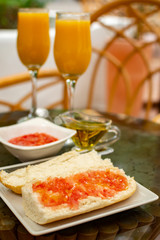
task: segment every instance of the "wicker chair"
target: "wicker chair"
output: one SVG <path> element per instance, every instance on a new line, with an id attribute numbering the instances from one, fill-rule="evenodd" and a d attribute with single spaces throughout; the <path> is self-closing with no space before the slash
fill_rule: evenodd
<path id="1" fill-rule="evenodd" d="M 81 0 L 83 11 L 88 12 L 93 12 L 98 9 L 102 6 L 108 1 L 106 0 Z"/>
<path id="2" fill-rule="evenodd" d="M 38 81 L 44 80 L 43 81 L 43 82 L 37 89 L 37 93 L 39 94 L 44 91 L 48 88 L 55 87 L 57 87 L 57 85 L 61 85 L 62 92 L 61 93 L 62 98 L 53 102 L 50 105 L 44 106 L 49 109 L 59 107 L 65 109 L 67 108 L 67 93 L 65 81 L 57 70 L 49 69 L 47 70 L 40 70 L 38 76 Z M 3 89 L 8 89 L 8 87 L 13 87 L 14 85 L 18 85 L 23 88 L 25 86 L 20 86 L 26 82 L 31 82 L 30 77 L 28 72 L 27 71 L 24 73 L 18 74 L 0 78 L 0 88 Z M 31 98 L 31 94 L 30 89 L 27 93 L 16 102 L 12 101 L 6 101 L 0 100 L 0 105 L 7 107 L 7 109 L 11 111 L 20 110 L 26 110 L 25 103 Z M 16 88 L 15 91 L 17 91 Z M 52 98 L 52 96 L 49 97 Z"/>
<path id="3" fill-rule="evenodd" d="M 96 24 L 106 32 L 103 45 L 93 45 L 94 62 L 92 62 L 92 67 L 93 71 L 90 75 L 90 80 L 89 84 L 88 97 L 86 108 L 93 109 L 93 99 L 95 95 L 95 91 L 99 91 L 96 84 L 99 80 L 98 72 L 102 61 L 106 61 L 105 65 L 107 69 L 106 84 L 105 89 L 107 98 L 105 102 L 106 106 L 105 111 L 112 112 L 118 112 L 145 118 L 153 118 L 153 115 L 159 112 L 159 99 L 154 99 L 155 95 L 155 89 L 159 95 L 158 80 L 158 76 L 160 72 L 159 50 L 160 38 L 158 19 L 160 15 L 160 0 L 113 0 L 115 1 L 110 1 L 91 14 L 91 28 Z M 53 108 L 60 106 L 63 108 L 67 108 L 67 98 L 65 82 L 57 71 L 51 70 L 41 70 L 39 77 L 39 81 L 45 77 L 53 77 L 54 80 L 39 87 L 38 91 L 43 92 L 41 91 L 60 82 L 63 86 L 63 96 L 61 101 L 45 106 L 48 108 Z M 26 72 L 24 75 L 22 74 L 10 77 L 0 78 L 0 88 L 4 88 L 18 83 L 18 86 L 25 81 L 30 81 L 29 76 Z M 24 109 L 23 105 L 32 94 L 28 93 L 15 103 L 11 103 L 0 101 L 0 104 L 3 104 L 9 107 L 9 110 L 19 110 Z M 118 27 L 113 24 L 108 23 L 108 19 L 118 17 Z M 139 79 L 135 80 L 138 77 L 133 76 L 136 71 Z M 131 67 L 132 73 L 129 72 Z M 152 38 L 148 40 L 148 36 Z M 118 53 L 120 49 L 122 53 Z M 134 70 L 131 66 L 135 66 Z M 125 46 L 118 45 L 120 44 Z"/>
<path id="4" fill-rule="evenodd" d="M 97 57 L 95 63 L 94 70 L 91 77 L 87 108 L 92 108 L 92 101 L 94 96 L 94 92 L 98 89 L 95 87 L 97 79 L 96 77 L 98 69 L 102 60 L 106 59 L 107 77 L 106 81 L 107 83 L 106 91 L 107 89 L 106 111 L 111 112 L 122 112 L 129 115 L 138 116 L 145 118 L 152 118 L 159 110 L 159 103 L 160 99 L 156 99 L 157 102 L 154 102 L 155 93 L 156 89 L 159 96 L 160 87 L 158 90 L 159 81 L 158 76 L 160 72 L 159 50 L 160 38 L 159 24 L 160 12 L 160 1 L 156 0 L 115 0 L 107 3 L 93 13 L 91 15 L 91 21 L 92 25 L 96 23 L 108 33 L 108 37 L 106 37 L 105 42 L 101 48 L 98 46 L 93 46 L 93 52 Z M 118 27 L 110 24 L 110 19 L 118 19 Z M 155 111 L 150 111 L 154 108 Z"/>

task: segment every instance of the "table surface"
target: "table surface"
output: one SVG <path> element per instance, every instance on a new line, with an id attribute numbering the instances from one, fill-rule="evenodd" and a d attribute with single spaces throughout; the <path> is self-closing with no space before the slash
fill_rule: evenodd
<path id="1" fill-rule="evenodd" d="M 34 237 L 29 234 L 18 221 L 1 200 L 0 205 L 0 240 L 7 239 L 11 240 L 14 239 L 37 239 L 45 239 L 50 240 L 56 239 L 83 240 L 88 239 L 92 240 L 96 239 L 100 240 L 105 239 L 120 239 L 147 240 L 160 239 L 160 199 L 156 201 L 142 206 L 135 209 L 129 210 L 122 213 L 119 213 L 110 217 L 106 217 L 101 221 L 95 221 L 78 226 L 75 228 L 68 229 L 54 233 L 49 234 L 46 236 Z M 110 157 L 114 165 L 124 169 L 127 175 L 134 176 L 135 180 L 153 192 L 160 196 L 160 124 L 156 124 L 152 122 L 134 118 L 123 115 L 109 114 L 104 114 L 108 117 L 112 119 L 114 125 L 117 125 L 121 131 L 121 136 L 120 140 L 112 145 L 114 149 L 114 152 L 104 157 Z M 11 112 L 0 114 L 0 127 L 13 124 L 21 117 L 26 115 L 26 112 Z M 19 163 L 19 160 L 14 157 L 0 144 L 0 167 Z M 3 221 L 9 218 L 15 222 L 14 227 L 9 227 L 7 221 Z M 58 113 L 58 111 L 51 111 L 50 113 L 53 119 Z M 69 149 L 62 149 L 62 152 L 67 150 Z"/>

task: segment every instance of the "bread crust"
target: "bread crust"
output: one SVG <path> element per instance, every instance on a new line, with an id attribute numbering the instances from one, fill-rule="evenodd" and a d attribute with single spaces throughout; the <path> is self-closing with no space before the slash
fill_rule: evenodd
<path id="1" fill-rule="evenodd" d="M 42 225 L 59 220 L 75 216 L 81 214 L 85 213 L 105 207 L 116 203 L 126 199 L 133 195 L 136 190 L 136 183 L 134 179 L 130 177 L 125 175 L 124 171 L 113 166 L 109 159 L 102 160 L 96 152 L 92 150 L 92 152 L 74 157 L 61 165 L 62 164 L 57 164 L 57 165 L 53 174 L 49 171 L 48 177 L 56 177 L 54 176 L 63 177 L 70 176 L 80 172 L 81 173 L 90 170 L 105 170 L 109 169 L 110 171 L 121 175 L 127 178 L 128 185 L 127 189 L 116 193 L 113 197 L 109 197 L 105 199 L 98 197 L 94 197 L 90 196 L 85 199 L 79 201 L 79 207 L 75 209 L 70 208 L 65 204 L 55 208 L 51 207 L 46 207 L 41 204 L 38 199 L 38 195 L 34 192 L 34 194 L 32 188 L 33 183 L 37 181 L 37 178 L 23 186 L 22 190 L 22 194 L 24 210 L 26 215 L 30 218 L 37 223 Z M 45 177 L 40 177 L 41 180 L 45 180 L 47 176 L 43 176 Z"/>
<path id="2" fill-rule="evenodd" d="M 28 169 L 24 168 L 20 168 L 22 169 L 18 169 L 13 172 L 9 173 L 6 173 L 8 172 L 2 170 L 0 173 L 0 182 L 5 186 L 10 189 L 14 192 L 18 194 L 21 194 L 21 190 L 24 185 L 26 182 L 26 175 L 27 171 L 26 170 Z"/>

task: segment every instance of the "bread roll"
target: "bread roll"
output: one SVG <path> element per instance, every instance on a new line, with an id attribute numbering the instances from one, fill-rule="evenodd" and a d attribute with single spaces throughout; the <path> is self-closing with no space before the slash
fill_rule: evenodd
<path id="1" fill-rule="evenodd" d="M 22 197 L 25 214 L 31 219 L 37 223 L 42 225 L 48 223 L 67 218 L 102 208 L 126 199 L 134 193 L 136 189 L 136 183 L 134 179 L 125 175 L 124 171 L 113 166 L 113 165 L 109 159 L 102 160 L 100 156 L 94 151 L 83 154 L 79 154 L 71 158 L 64 162 L 57 162 L 52 169 L 46 165 L 42 167 L 39 165 L 38 171 L 31 167 L 27 168 L 27 183 L 22 188 Z"/>
<path id="2" fill-rule="evenodd" d="M 10 189 L 14 192 L 18 194 L 21 194 L 21 190 L 24 185 L 28 180 L 27 174 L 29 170 L 33 172 L 32 177 L 30 174 L 29 178 L 29 181 L 35 178 L 36 174 L 39 176 L 41 174 L 38 172 L 42 172 L 48 171 L 47 169 L 49 168 L 51 172 L 52 172 L 55 167 L 56 163 L 59 163 L 64 162 L 73 157 L 77 156 L 79 154 L 75 151 L 71 151 L 66 153 L 65 153 L 45 162 L 34 165 L 30 165 L 26 167 L 18 169 L 10 173 L 6 173 L 8 172 L 2 170 L 0 173 L 0 182 L 5 186 Z M 33 167 L 33 171 L 31 170 Z"/>

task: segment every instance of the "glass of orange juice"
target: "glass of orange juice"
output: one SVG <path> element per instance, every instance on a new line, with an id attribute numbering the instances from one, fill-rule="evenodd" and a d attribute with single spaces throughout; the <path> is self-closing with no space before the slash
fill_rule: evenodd
<path id="1" fill-rule="evenodd" d="M 90 24 L 90 17 L 89 13 L 82 13 L 76 12 L 78 13 L 68 12 L 57 12 L 56 15 L 55 29 L 56 33 L 55 32 L 54 52 L 54 56 L 56 64 L 59 70 L 62 75 L 66 80 L 68 90 L 69 104 L 69 109 L 73 109 L 73 105 L 75 88 L 76 83 L 78 79 L 86 70 L 90 62 L 91 56 L 91 47 Z"/>
<path id="2" fill-rule="evenodd" d="M 48 56 L 50 48 L 49 25 L 49 14 L 47 9 L 37 8 L 29 9 L 28 7 L 23 9 L 19 9 L 18 14 L 18 24 L 17 31 L 18 29 L 17 46 L 18 54 L 21 61 L 28 69 L 31 77 L 32 83 L 32 106 L 29 115 L 24 119 L 32 118 L 38 116 L 37 99 L 36 93 L 37 83 L 37 75 L 40 68 L 45 62 Z M 39 112 L 42 113 L 42 111 Z"/>

